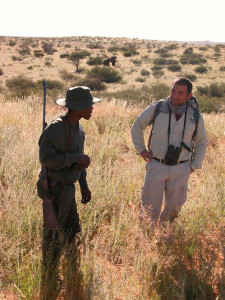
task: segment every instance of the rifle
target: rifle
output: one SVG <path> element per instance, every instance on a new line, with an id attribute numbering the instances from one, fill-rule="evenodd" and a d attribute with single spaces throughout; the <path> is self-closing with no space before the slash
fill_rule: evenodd
<path id="1" fill-rule="evenodd" d="M 55 196 L 53 196 L 49 193 L 47 167 L 46 167 L 42 165 L 41 168 L 41 173 L 40 177 L 44 194 L 43 203 L 43 213 L 44 229 L 51 230 L 60 230 L 61 228 L 60 222 L 57 218 L 55 208 L 53 203 L 55 199 Z M 43 132 L 47 125 L 45 121 L 45 117 L 46 99 L 46 81 L 43 81 L 44 96 L 43 107 Z"/>

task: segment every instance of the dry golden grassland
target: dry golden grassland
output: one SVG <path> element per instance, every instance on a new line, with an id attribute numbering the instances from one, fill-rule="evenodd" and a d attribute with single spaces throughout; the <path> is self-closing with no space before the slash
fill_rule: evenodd
<path id="1" fill-rule="evenodd" d="M 17 75 L 22 74 L 33 80 L 51 79 L 62 80 L 60 77 L 60 70 L 65 70 L 70 73 L 75 75 L 76 79 L 83 78 L 86 71 L 93 67 L 86 64 L 88 57 L 81 61 L 80 66 L 83 70 L 80 74 L 75 74 L 75 66 L 66 59 L 59 58 L 61 54 L 70 53 L 81 50 L 87 50 L 91 52 L 91 56 L 94 57 L 98 55 L 106 57 L 117 56 L 117 63 L 114 68 L 123 76 L 122 84 L 107 84 L 107 90 L 112 92 L 130 87 L 135 88 L 142 87 L 143 83 L 135 81 L 139 76 L 145 80 L 144 84 L 151 85 L 157 82 L 168 84 L 170 86 L 175 77 L 184 74 L 195 74 L 197 78 L 195 85 L 203 86 L 215 82 L 220 83 L 225 81 L 225 72 L 220 72 L 220 67 L 225 65 L 225 48 L 221 48 L 219 56 L 215 56 L 215 45 L 207 45 L 204 51 L 200 49 L 205 45 L 173 42 L 169 42 L 145 40 L 118 38 L 83 37 L 59 38 L 33 38 L 33 39 L 14 37 L 0 37 L 1 68 L 3 73 L 0 77 L 0 86 L 3 92 L 5 92 L 5 81 Z M 195 53 L 202 54 L 208 61 L 204 65 L 208 68 L 208 72 L 204 74 L 196 74 L 194 70 L 197 65 L 181 65 L 182 70 L 178 72 L 170 72 L 165 65 L 163 69 L 164 74 L 160 78 L 154 78 L 152 68 L 154 65 L 153 60 L 159 57 L 159 53 L 155 53 L 155 50 L 161 49 L 172 44 L 177 44 L 177 49 L 170 50 L 170 59 L 179 60 L 185 49 L 192 47 Z M 109 47 L 121 47 L 128 44 L 133 45 L 140 54 L 129 57 L 125 57 L 122 51 L 111 52 L 107 51 Z M 42 50 L 42 42 L 50 43 L 56 51 L 50 55 L 45 54 L 41 59 L 34 56 L 34 50 Z M 30 55 L 19 55 L 20 45 L 26 45 L 30 50 Z M 145 69 L 150 72 L 150 76 L 141 76 L 141 69 Z M 91 44 L 98 44 L 102 48 L 92 49 L 87 47 Z M 22 58 L 22 61 L 17 60 L 15 61 L 11 60 L 14 55 L 18 58 Z M 140 61 L 140 65 L 133 62 L 136 60 Z M 15 45 L 10 46 L 10 42 L 15 42 Z M 71 82 L 65 82 L 67 87 Z"/>
<path id="2" fill-rule="evenodd" d="M 225 253 L 225 167 L 224 163 L 225 145 L 225 114 L 204 114 L 209 144 L 202 169 L 191 175 L 188 200 L 174 226 L 173 238 L 159 246 L 154 239 L 146 237 L 140 233 L 138 219 L 141 186 L 144 178 L 144 162 L 136 153 L 131 142 L 130 127 L 142 108 L 138 106 L 129 106 L 124 102 L 108 101 L 94 106 L 93 117 L 88 121 L 81 121 L 86 133 L 85 151 L 91 158 L 91 164 L 88 170 L 88 178 L 89 186 L 92 191 L 92 201 L 84 206 L 80 202 L 79 186 L 76 196 L 83 229 L 82 231 L 81 266 L 84 283 L 84 289 L 87 299 L 101 300 L 194 299 L 225 299 L 225 275 L 224 271 Z M 37 97 L 29 97 L 23 100 L 6 101 L 2 96 L 0 100 L 0 153 L 1 157 L 0 178 L 0 299 L 39 299 L 42 219 L 42 204 L 36 193 L 36 184 L 40 166 L 38 160 L 38 141 L 42 126 L 42 99 Z M 47 123 L 62 113 L 62 109 L 55 105 L 47 105 Z M 62 293 L 59 299 L 64 299 Z"/>

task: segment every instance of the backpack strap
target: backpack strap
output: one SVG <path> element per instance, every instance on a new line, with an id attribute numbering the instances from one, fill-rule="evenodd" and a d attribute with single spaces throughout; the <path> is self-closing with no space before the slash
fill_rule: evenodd
<path id="1" fill-rule="evenodd" d="M 150 120 L 149 125 L 149 126 L 152 125 L 151 130 L 149 137 L 148 144 L 148 148 L 150 148 L 150 147 L 152 136 L 154 123 L 156 118 L 159 114 L 160 113 L 160 109 L 162 105 L 165 100 L 163 99 L 161 100 L 160 100 L 157 102 L 153 116 L 154 117 Z"/>
<path id="2" fill-rule="evenodd" d="M 197 130 L 199 121 L 200 115 L 199 109 L 197 107 L 193 107 L 194 114 L 195 128 L 195 129 L 192 136 L 192 140 L 194 139 L 197 134 Z"/>

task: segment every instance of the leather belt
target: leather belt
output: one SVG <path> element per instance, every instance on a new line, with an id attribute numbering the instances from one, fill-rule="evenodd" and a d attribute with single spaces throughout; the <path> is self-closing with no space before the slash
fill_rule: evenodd
<path id="1" fill-rule="evenodd" d="M 163 159 L 159 159 L 155 157 L 153 157 L 153 159 L 163 164 L 167 165 L 171 165 L 172 164 L 167 164 L 165 160 Z M 188 161 L 189 160 L 185 160 L 181 161 L 178 161 L 177 164 L 180 164 Z M 175 163 L 174 165 L 176 165 Z"/>

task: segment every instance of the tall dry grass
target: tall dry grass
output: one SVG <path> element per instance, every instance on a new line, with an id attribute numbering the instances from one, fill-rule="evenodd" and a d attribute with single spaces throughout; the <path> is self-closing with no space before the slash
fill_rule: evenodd
<path id="1" fill-rule="evenodd" d="M 81 205 L 78 186 L 76 196 L 82 224 L 82 232 L 81 267 L 84 279 L 84 288 L 87 299 L 103 300 L 192 299 L 225 299 L 225 276 L 224 272 L 225 252 L 225 187 L 224 183 L 225 167 L 224 163 L 225 141 L 225 114 L 204 115 L 209 142 L 203 169 L 198 171 L 191 176 L 188 200 L 174 226 L 173 239 L 158 246 L 154 240 L 140 234 L 138 219 L 140 192 L 144 177 L 144 163 L 135 152 L 130 137 L 130 128 L 137 115 L 141 111 L 141 107 L 130 107 L 124 102 L 105 102 L 95 105 L 93 116 L 90 121 L 82 121 L 86 134 L 85 152 L 91 157 L 91 164 L 88 170 L 88 180 L 93 200 L 87 205 Z M 39 299 L 40 274 L 42 217 L 41 201 L 36 194 L 36 182 L 40 168 L 38 160 L 38 140 L 42 126 L 42 114 L 41 99 L 33 97 L 23 100 L 16 100 L 10 103 L 0 98 L 0 149 L 1 153 L 0 182 L 0 291 L 0 296 L 9 295 L 14 299 Z M 47 121 L 52 120 L 63 112 L 58 106 L 47 106 Z"/>

